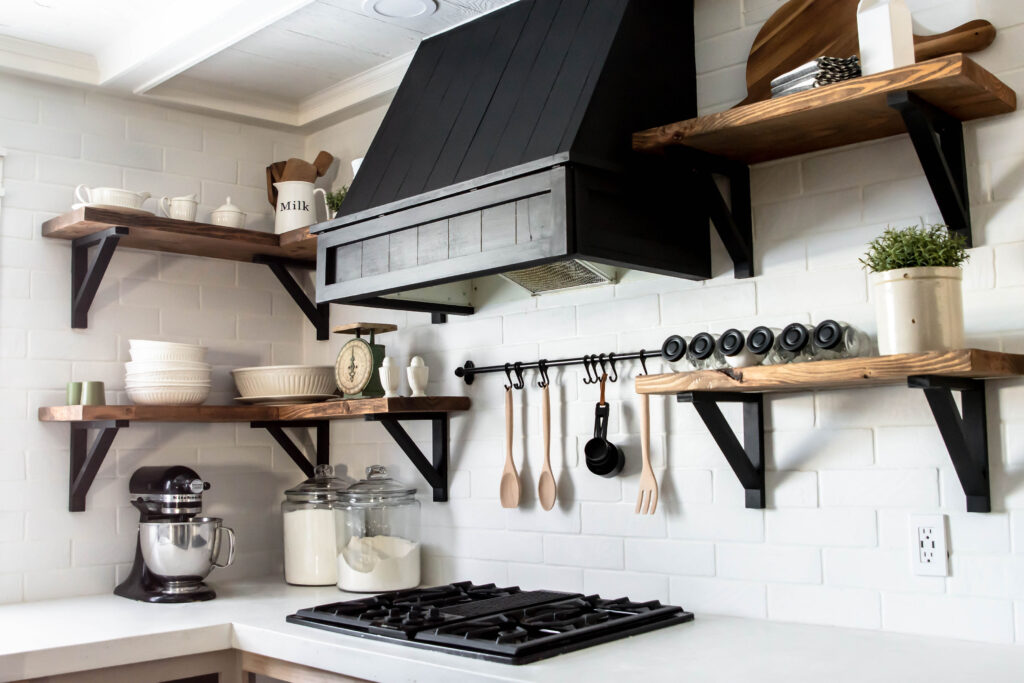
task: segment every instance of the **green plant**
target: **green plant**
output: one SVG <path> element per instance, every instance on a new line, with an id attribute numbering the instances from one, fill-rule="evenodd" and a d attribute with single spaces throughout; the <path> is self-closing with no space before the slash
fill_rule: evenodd
<path id="1" fill-rule="evenodd" d="M 964 237 L 950 231 L 946 225 L 937 224 L 926 227 L 912 226 L 900 229 L 889 227 L 881 235 L 869 243 L 867 252 L 860 261 L 870 272 L 882 272 L 897 269 L 916 267 L 959 267 L 969 258 Z"/>
<path id="2" fill-rule="evenodd" d="M 339 210 L 347 194 L 348 186 L 345 186 L 333 192 L 326 193 L 326 200 L 331 213 L 332 214 L 336 214 Z"/>

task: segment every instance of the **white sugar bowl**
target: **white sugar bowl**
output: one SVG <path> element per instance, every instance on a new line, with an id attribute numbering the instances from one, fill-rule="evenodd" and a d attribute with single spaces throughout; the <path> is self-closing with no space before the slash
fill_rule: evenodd
<path id="1" fill-rule="evenodd" d="M 227 197 L 226 203 L 211 212 L 211 223 L 215 225 L 227 227 L 238 228 L 244 227 L 246 215 L 240 208 L 231 203 L 231 198 Z"/>

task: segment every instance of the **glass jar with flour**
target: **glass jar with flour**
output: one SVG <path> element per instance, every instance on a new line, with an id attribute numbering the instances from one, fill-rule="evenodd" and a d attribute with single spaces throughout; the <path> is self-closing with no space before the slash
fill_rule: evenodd
<path id="1" fill-rule="evenodd" d="M 353 480 L 334 476 L 333 468 L 329 465 L 317 465 L 313 477 L 284 492 L 286 499 L 282 503 L 284 547 L 284 567 L 286 583 L 298 585 L 334 585 L 337 581 L 337 544 L 335 506 L 341 493 L 351 486 Z"/>
<path id="2" fill-rule="evenodd" d="M 420 583 L 420 503 L 414 498 L 416 489 L 390 478 L 385 467 L 376 465 L 367 468 L 367 477 L 349 488 L 340 498 L 336 508 L 338 535 L 338 552 L 337 556 L 338 586 L 341 590 L 355 592 L 380 592 L 414 588 Z"/>

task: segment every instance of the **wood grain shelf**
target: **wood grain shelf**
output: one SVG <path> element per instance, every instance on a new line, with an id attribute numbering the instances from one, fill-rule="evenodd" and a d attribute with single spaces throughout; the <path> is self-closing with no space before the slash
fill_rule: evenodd
<path id="1" fill-rule="evenodd" d="M 766 101 L 758 102 L 702 117 L 671 123 L 633 134 L 633 148 L 638 151 L 657 152 L 675 146 L 685 146 L 744 163 L 756 163 L 906 133 L 907 129 L 899 112 L 888 105 L 887 95 L 908 91 L 959 121 L 971 120 L 1016 111 L 1016 95 L 1013 90 L 971 59 L 961 54 L 954 54 L 889 71 Z"/>
<path id="2" fill-rule="evenodd" d="M 427 397 L 423 398 L 376 398 L 347 400 L 285 406 L 236 405 L 162 406 L 142 405 L 68 406 L 39 407 L 38 420 L 46 422 L 91 422 L 117 420 L 133 422 L 224 422 L 330 420 L 356 418 L 372 415 L 399 415 L 405 413 L 443 413 L 469 410 L 471 400 L 467 397 Z"/>
<path id="3" fill-rule="evenodd" d="M 635 381 L 636 392 L 643 394 L 675 394 L 679 403 L 692 403 L 745 490 L 746 507 L 765 508 L 764 441 L 763 394 L 839 389 L 853 389 L 885 385 L 900 384 L 923 391 L 965 493 L 968 512 L 987 512 L 991 510 L 985 389 L 984 380 L 1024 376 L 1024 356 L 976 349 L 907 354 L 719 370 L 639 376 Z M 719 403 L 740 403 L 743 407 L 743 440 L 742 444 L 719 408 Z M 958 407 L 953 395 L 953 391 L 960 392 L 962 409 Z"/>
<path id="4" fill-rule="evenodd" d="M 120 246 L 147 250 L 249 262 L 258 256 L 269 256 L 301 261 L 316 262 L 316 237 L 310 234 L 308 228 L 302 228 L 279 235 L 259 231 L 226 227 L 205 223 L 178 220 L 111 208 L 82 207 L 53 218 L 42 224 L 42 237 L 72 240 L 93 235 L 113 227 L 129 227 L 128 234 L 120 238 Z"/>
<path id="5" fill-rule="evenodd" d="M 203 423 L 248 422 L 252 428 L 265 428 L 307 477 L 314 476 L 314 465 L 328 464 L 330 452 L 330 422 L 339 419 L 360 419 L 379 422 L 402 450 L 432 488 L 434 501 L 448 501 L 449 413 L 470 409 L 469 397 L 423 397 L 419 398 L 371 398 L 285 406 L 153 406 L 134 405 L 41 407 L 38 411 L 39 421 L 65 423 L 70 426 L 70 452 L 69 511 L 86 510 L 86 495 L 118 431 L 134 422 L 178 423 L 190 422 Z M 399 421 L 427 421 L 431 422 L 432 456 L 428 459 L 401 425 Z M 316 428 L 315 451 L 308 457 L 285 432 L 286 428 Z M 98 431 L 91 447 L 87 444 L 88 429 Z"/>
<path id="6" fill-rule="evenodd" d="M 1024 375 L 1024 356 L 976 349 L 966 349 L 954 351 L 896 355 L 810 362 L 720 370 L 710 370 L 641 376 L 636 378 L 636 392 L 646 394 L 673 394 L 698 391 L 707 392 L 772 393 L 834 389 L 854 389 L 870 386 L 906 384 L 908 377 L 926 375 L 982 379 L 1013 377 Z"/>

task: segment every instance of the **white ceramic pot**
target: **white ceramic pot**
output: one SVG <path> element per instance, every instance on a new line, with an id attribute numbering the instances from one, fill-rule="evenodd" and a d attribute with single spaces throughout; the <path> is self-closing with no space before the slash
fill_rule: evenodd
<path id="1" fill-rule="evenodd" d="M 313 183 L 305 181 L 281 181 L 273 184 L 278 191 L 275 220 L 275 233 L 280 234 L 311 225 L 317 222 L 317 214 L 315 196 L 319 192 L 324 216 L 330 216 L 326 201 L 326 191 L 320 188 L 315 188 Z"/>
<path id="2" fill-rule="evenodd" d="M 90 188 L 84 185 L 79 185 L 75 188 L 74 196 L 77 201 L 83 204 L 113 206 L 134 209 L 140 209 L 145 201 L 151 196 L 149 192 L 136 192 L 110 187 L 104 187 Z"/>
<path id="3" fill-rule="evenodd" d="M 220 226 L 238 228 L 243 228 L 245 224 L 246 214 L 238 207 L 231 202 L 231 198 L 227 197 L 226 203 L 215 210 L 211 212 L 211 223 Z"/>
<path id="4" fill-rule="evenodd" d="M 881 355 L 957 349 L 964 346 L 964 323 L 962 293 L 962 269 L 950 267 L 918 267 L 872 273 L 878 330 L 878 346 Z"/>

